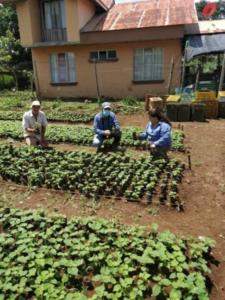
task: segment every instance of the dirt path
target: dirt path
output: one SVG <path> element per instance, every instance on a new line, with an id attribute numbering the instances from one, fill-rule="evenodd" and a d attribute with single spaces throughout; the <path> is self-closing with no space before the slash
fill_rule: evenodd
<path id="1" fill-rule="evenodd" d="M 213 267 L 212 278 L 214 285 L 211 297 L 212 300 L 225 300 L 225 120 L 213 120 L 207 123 L 183 123 L 186 136 L 186 145 L 190 148 L 192 157 L 192 171 L 186 171 L 185 177 L 181 187 L 181 197 L 185 203 L 185 209 L 184 213 L 179 213 L 170 208 L 163 207 L 158 209 L 158 206 L 153 208 L 135 203 L 127 203 L 105 199 L 96 204 L 91 201 L 83 200 L 85 199 L 77 200 L 76 196 L 66 193 L 61 193 L 42 189 L 32 192 L 27 191 L 24 187 L 17 188 L 12 187 L 10 192 L 8 184 L 0 184 L 0 190 L 5 192 L 7 200 L 14 194 L 14 203 L 17 202 L 16 206 L 26 208 L 35 208 L 42 207 L 46 208 L 50 211 L 55 211 L 63 213 L 69 216 L 78 215 L 93 215 L 106 218 L 116 218 L 127 224 L 135 224 L 149 226 L 153 223 L 159 223 L 159 230 L 169 230 L 180 235 L 208 236 L 216 240 L 216 247 L 214 251 L 214 256 L 221 262 L 219 267 Z M 140 115 L 131 118 L 127 116 L 120 119 L 122 126 L 129 125 L 145 127 L 147 120 L 145 115 Z M 63 150 L 63 146 L 59 146 L 60 150 Z M 182 159 L 186 159 L 184 155 Z"/>

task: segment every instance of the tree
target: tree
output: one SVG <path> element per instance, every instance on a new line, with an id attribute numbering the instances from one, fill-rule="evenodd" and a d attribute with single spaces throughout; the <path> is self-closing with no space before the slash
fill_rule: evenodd
<path id="1" fill-rule="evenodd" d="M 19 37 L 18 22 L 16 12 L 14 7 L 10 6 L 1 6 L 0 9 L 0 72 L 6 72 L 10 74 L 14 77 L 15 81 L 15 86 L 18 90 L 18 84 L 19 78 L 25 78 L 28 80 L 31 75 L 32 69 L 32 62 L 30 49 L 24 48 L 20 45 Z"/>
<path id="2" fill-rule="evenodd" d="M 7 31 L 10 30 L 10 32 L 12 32 L 15 38 L 19 39 L 19 34 L 18 21 L 16 12 L 15 7 L 9 6 L 2 6 L 4 5 L 0 6 L 0 36 L 5 36 Z"/>

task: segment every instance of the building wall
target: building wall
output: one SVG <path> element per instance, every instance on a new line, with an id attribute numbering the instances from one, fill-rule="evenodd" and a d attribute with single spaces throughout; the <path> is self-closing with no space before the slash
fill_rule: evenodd
<path id="1" fill-rule="evenodd" d="M 41 21 L 40 17 L 39 0 L 26 0 L 28 1 L 24 1 L 18 2 L 16 7 L 18 16 L 19 25 L 21 41 L 22 46 L 26 46 L 24 47 L 30 46 L 37 42 L 41 41 Z"/>
<path id="2" fill-rule="evenodd" d="M 94 1 L 88 0 L 79 0 L 78 5 L 79 24 L 79 27 L 80 29 L 85 26 L 90 19 L 94 16 L 95 12 L 95 6 Z"/>
<path id="3" fill-rule="evenodd" d="M 67 38 L 68 42 L 79 42 L 80 40 L 79 20 L 78 11 L 78 1 L 80 0 L 65 0 L 65 12 L 66 16 L 67 32 Z"/>
<path id="4" fill-rule="evenodd" d="M 37 43 L 41 43 L 41 21 L 40 4 L 40 0 L 29 0 L 25 1 L 19 1 L 17 4 L 17 12 L 18 16 L 21 41 L 22 46 L 26 47 L 30 47 Z M 80 41 L 80 29 L 92 18 L 95 13 L 95 6 L 93 1 L 89 0 L 65 0 L 65 10 L 66 16 L 67 32 L 68 42 L 79 43 Z"/>
<path id="5" fill-rule="evenodd" d="M 97 97 L 97 93 L 95 69 L 95 65 L 88 61 L 90 51 L 101 50 L 117 50 L 118 62 L 111 62 L 99 63 L 96 65 L 100 91 L 100 95 L 109 96 L 115 98 L 124 97 L 130 95 L 142 97 L 147 93 L 158 95 L 162 95 L 167 94 L 168 79 L 170 72 L 171 58 L 174 57 L 175 67 L 172 83 L 173 88 L 179 85 L 180 78 L 181 50 L 181 39 L 170 40 L 159 40 L 144 42 L 123 43 L 94 45 L 82 45 L 46 48 L 37 48 L 32 50 L 34 65 L 36 66 L 35 73 L 38 78 L 37 84 L 40 92 L 40 96 L 47 97 Z M 160 47 L 164 49 L 164 83 L 155 83 L 137 84 L 133 83 L 133 52 L 135 48 L 144 48 L 147 47 Z M 52 86 L 50 83 L 50 76 L 49 55 L 52 53 L 59 53 L 61 52 L 71 52 L 75 53 L 76 65 L 77 85 L 71 86 Z"/>

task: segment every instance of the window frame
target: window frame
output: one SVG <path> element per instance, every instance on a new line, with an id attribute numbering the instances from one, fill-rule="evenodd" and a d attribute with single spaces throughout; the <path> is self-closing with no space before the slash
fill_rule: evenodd
<path id="1" fill-rule="evenodd" d="M 76 58 L 76 57 L 74 52 L 59 52 L 57 53 L 51 53 L 49 56 L 50 76 L 50 84 L 53 85 L 59 85 L 57 86 L 64 85 L 75 85 L 78 83 L 77 80 Z M 65 58 L 66 65 L 64 66 L 65 69 L 65 73 L 67 78 L 64 82 L 63 80 L 61 81 L 59 80 L 60 76 L 60 68 L 64 67 L 62 65 L 61 67 L 59 64 L 59 57 L 61 56 L 64 55 L 64 60 Z M 57 63 L 56 70 L 54 69 L 55 67 L 52 62 L 53 58 L 57 60 Z M 54 80 L 54 76 L 58 76 L 58 80 L 56 81 Z M 70 59 L 73 59 L 73 66 L 71 63 Z M 71 77 L 75 79 L 74 80 L 70 80 Z M 69 56 L 72 55 L 71 57 Z M 52 73 L 55 72 L 57 73 Z"/>
<path id="2" fill-rule="evenodd" d="M 90 51 L 89 54 L 89 62 L 93 63 L 110 62 L 115 62 L 119 60 L 118 58 L 117 51 L 117 50 L 112 49 L 108 49 L 106 50 L 102 50 Z M 100 53 L 106 52 L 106 57 L 105 59 L 101 59 L 100 57 Z M 116 56 L 114 58 L 110 58 L 109 56 L 109 52 L 115 52 Z M 91 58 L 91 54 L 94 54 L 92 53 L 97 53 L 97 57 L 99 58 L 93 59 L 95 58 Z"/>
<path id="3" fill-rule="evenodd" d="M 145 47 L 141 48 L 135 48 L 133 51 L 133 83 L 136 84 L 140 84 L 157 83 L 162 83 L 165 81 L 164 76 L 164 48 L 158 47 Z M 160 49 L 162 52 L 162 60 L 161 67 L 162 65 L 161 74 L 161 78 L 153 79 L 140 79 L 140 80 L 135 78 L 135 51 L 138 50 L 142 50 L 143 52 L 143 56 L 144 60 L 143 63 L 144 67 L 146 65 L 145 60 L 145 55 L 144 51 L 148 49 Z M 145 74 L 145 69 L 143 69 L 142 72 L 143 73 Z"/>

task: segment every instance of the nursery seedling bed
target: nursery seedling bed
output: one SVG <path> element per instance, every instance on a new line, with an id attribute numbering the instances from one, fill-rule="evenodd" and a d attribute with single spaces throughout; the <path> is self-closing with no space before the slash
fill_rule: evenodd
<path id="1" fill-rule="evenodd" d="M 206 238 L 180 238 L 168 231 L 162 232 L 157 232 L 157 225 L 153 224 L 151 232 L 145 232 L 141 227 L 127 227 L 114 222 L 89 218 L 68 219 L 62 216 L 46 216 L 43 211 L 24 211 L 12 209 L 0 210 L 0 225 L 1 229 L 0 238 L 1 244 L 0 261 L 1 273 L 0 290 L 2 299 L 78 299 L 88 299 L 97 300 L 101 299 L 136 300 L 148 299 L 152 297 L 156 299 L 209 299 L 209 292 L 207 288 L 207 277 L 210 273 L 209 263 L 211 250 L 214 245 L 213 240 Z"/>
<path id="2" fill-rule="evenodd" d="M 125 198 L 131 201 L 139 201 L 143 199 L 151 200 L 158 184 L 160 178 L 166 169 L 173 173 L 177 183 L 177 187 L 174 193 L 174 199 L 168 194 L 168 199 L 174 208 L 179 209 L 180 203 L 178 186 L 182 179 L 184 168 L 182 164 L 175 160 L 159 159 L 154 159 L 152 156 L 135 159 L 127 155 L 117 153 L 115 154 L 94 154 L 82 152 L 62 152 L 54 150 L 47 150 L 23 147 L 19 148 L 11 145 L 2 145 L 0 148 L 0 174 L 3 179 L 30 186 L 42 186 L 53 189 L 66 190 L 73 192 L 78 192 L 87 197 L 98 199 L 102 197 L 112 197 Z"/>
<path id="3" fill-rule="evenodd" d="M 87 126 L 57 125 L 50 124 L 47 130 L 47 138 L 49 142 L 54 144 L 63 143 L 73 144 L 83 146 L 91 146 L 92 144 L 94 134 L 92 128 Z M 4 121 L 0 121 L 0 138 L 11 138 L 17 140 L 23 140 L 23 134 L 20 122 Z M 148 144 L 144 141 L 133 141 L 133 132 L 141 132 L 141 128 L 133 127 L 124 127 L 122 136 L 121 145 L 125 147 L 132 147 L 141 150 L 146 150 Z M 179 130 L 173 130 L 172 139 L 172 150 L 177 151 L 183 152 L 185 150 L 184 143 L 184 135 L 183 131 Z M 110 144 L 112 141 L 106 141 L 106 144 Z"/>
<path id="4" fill-rule="evenodd" d="M 47 116 L 48 120 L 48 121 L 55 122 L 75 123 L 87 123 L 91 122 L 94 118 L 94 116 L 89 114 L 79 113 L 72 113 L 67 111 L 63 112 L 51 111 L 53 112 L 48 112 Z M 0 111 L 0 120 L 12 120 L 14 121 L 18 120 L 22 120 L 23 114 L 23 112 L 15 111 Z"/>

